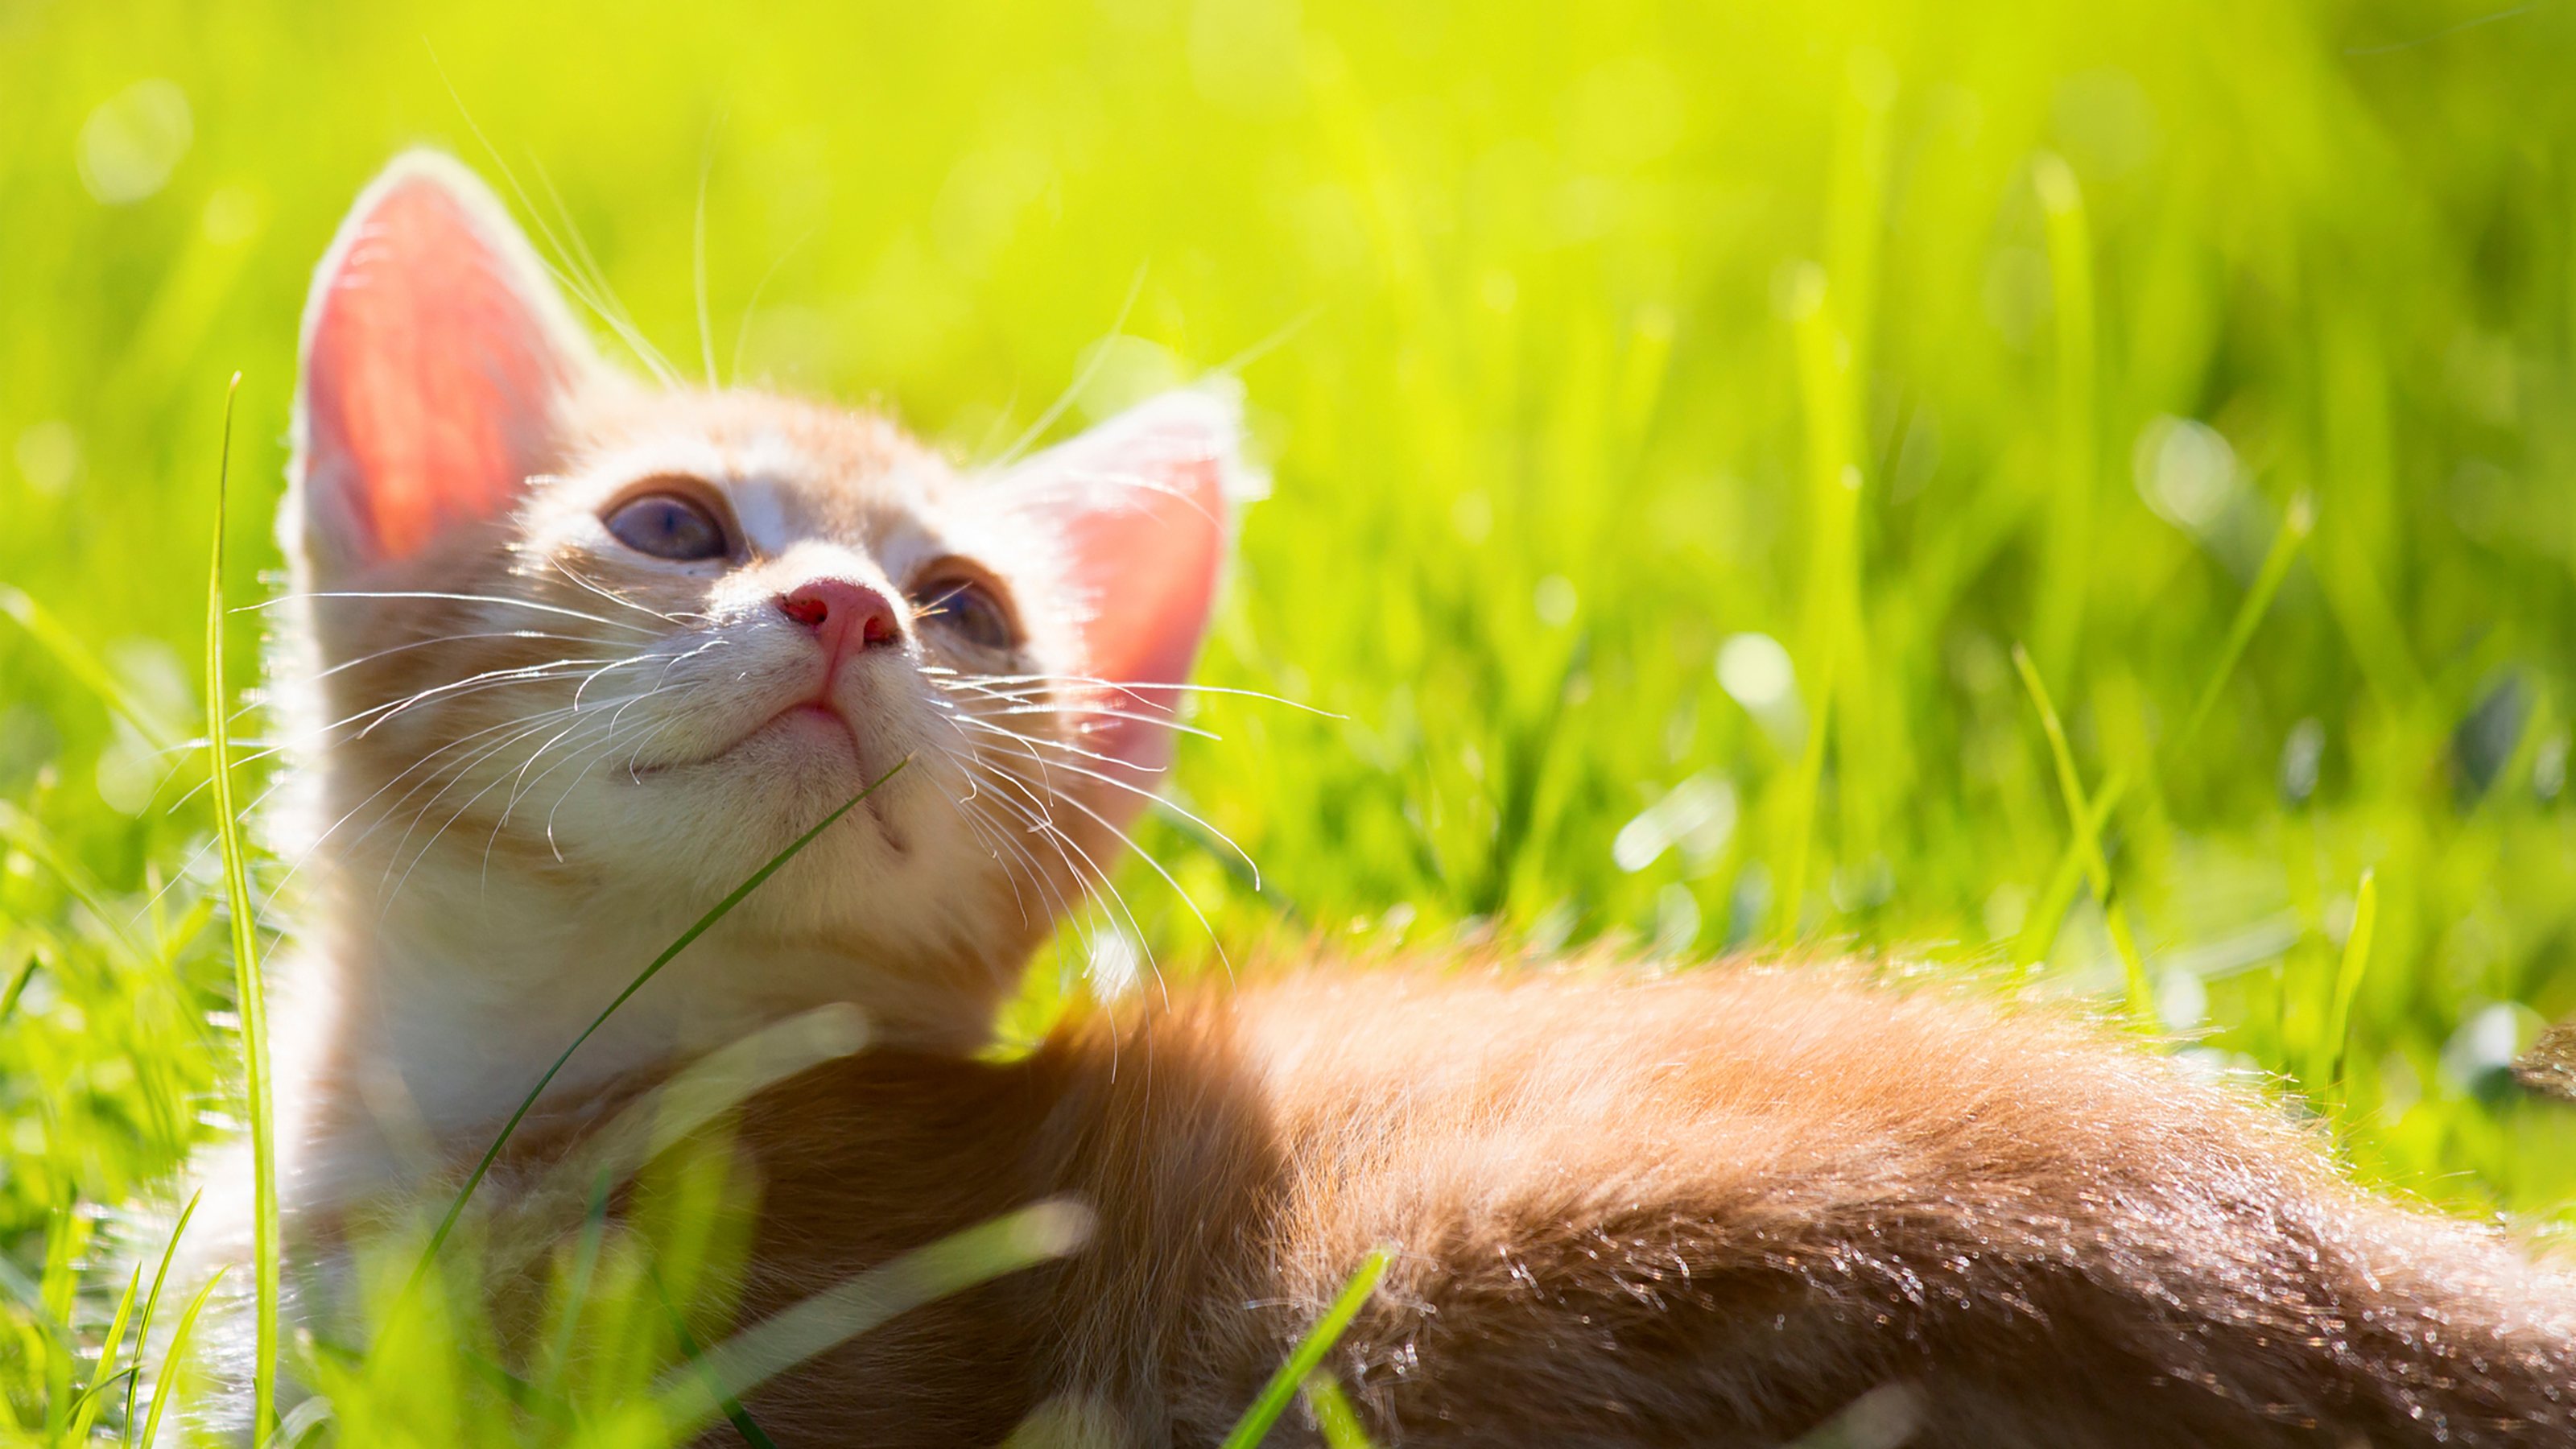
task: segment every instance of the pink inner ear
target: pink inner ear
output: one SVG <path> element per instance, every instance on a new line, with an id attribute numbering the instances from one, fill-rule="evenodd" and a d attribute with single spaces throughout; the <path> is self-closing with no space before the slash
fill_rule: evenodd
<path id="1" fill-rule="evenodd" d="M 545 454 L 553 405 L 573 368 L 525 278 L 520 246 L 483 203 L 459 194 L 456 184 L 424 171 L 399 173 L 362 204 L 321 280 L 303 368 L 306 505 L 317 543 L 332 562 L 357 567 L 414 556 L 455 524 L 500 515 Z"/>
<path id="2" fill-rule="evenodd" d="M 1132 688 L 1103 691 L 1101 706 L 1147 719 L 1105 719 L 1092 747 L 1142 770 L 1157 769 L 1169 756 L 1172 732 L 1151 721 L 1177 712 L 1177 685 L 1186 681 L 1206 627 L 1227 551 L 1225 482 L 1236 450 L 1232 407 L 1206 394 L 1180 393 L 1150 402 L 1073 441 L 1034 465 L 1053 474 L 1045 481 L 1059 525 L 1072 583 L 1090 604 L 1082 632 L 1083 673 Z"/>

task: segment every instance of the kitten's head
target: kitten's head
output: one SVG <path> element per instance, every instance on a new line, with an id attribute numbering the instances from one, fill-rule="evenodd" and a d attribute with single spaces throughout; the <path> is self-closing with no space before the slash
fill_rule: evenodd
<path id="1" fill-rule="evenodd" d="M 496 881 L 561 883 L 585 911 L 639 899 L 703 909 L 869 781 L 894 776 L 742 907 L 751 925 L 866 953 L 1013 964 L 1109 860 L 1169 752 L 1176 689 L 1195 655 L 1226 551 L 1225 492 L 1234 468 L 1235 410 L 1211 393 L 1171 394 L 1025 463 L 958 470 L 884 420 L 756 394 L 646 387 L 599 362 L 526 243 L 485 189 L 452 161 L 403 158 L 364 194 L 320 269 L 305 318 L 294 475 L 282 527 L 314 655 L 305 665 L 325 781 L 319 858 L 342 864 L 340 889 L 363 894 Z"/>

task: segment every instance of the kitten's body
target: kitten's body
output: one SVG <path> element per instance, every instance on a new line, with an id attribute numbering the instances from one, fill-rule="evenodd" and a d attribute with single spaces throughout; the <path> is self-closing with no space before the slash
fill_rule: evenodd
<path id="1" fill-rule="evenodd" d="M 317 1257 L 342 1213 L 471 1159 L 558 1053 L 668 940 L 804 829 L 875 780 L 884 785 L 612 1016 L 553 1081 L 519 1161 L 580 1147 L 603 1112 L 705 1049 L 825 1002 L 857 1006 L 876 1049 L 760 1093 L 743 1137 L 764 1185 L 748 1298 L 755 1314 L 1031 1199 L 1072 1196 L 1100 1226 L 1074 1257 L 903 1316 L 764 1391 L 759 1410 L 788 1443 L 975 1442 L 1040 1407 L 1104 1443 L 1210 1443 L 1372 1244 L 1400 1253 L 1335 1360 L 1390 1443 L 1772 1443 L 1890 1384 L 1930 1444 L 2576 1442 L 2576 1291 L 2507 1246 L 2347 1191 L 2297 1133 L 2154 1059 L 2065 1024 L 1796 973 L 1621 985 L 1606 974 L 1509 985 L 1319 975 L 1071 1030 L 1023 1064 L 969 1060 L 1027 950 L 1100 873 L 1161 758 L 1221 565 L 1234 419 L 1210 397 L 1166 398 L 1016 467 L 961 474 L 882 422 L 740 393 L 647 392 L 598 365 L 496 206 L 448 162 L 410 160 L 368 192 L 324 265 L 307 320 L 295 490 L 284 515 L 301 645 L 280 678 L 312 755 L 295 856 L 314 894 L 279 1016 L 279 1119 L 290 1236 Z M 198 1236 L 210 1255 L 240 1252 L 238 1217 Z"/>
<path id="2" fill-rule="evenodd" d="M 748 1312 L 757 1313 L 1005 1210 L 1054 1194 L 1097 1205 L 1100 1226 L 1085 1253 L 906 1315 L 754 1397 L 754 1414 L 783 1444 L 863 1445 L 992 1443 L 1034 1409 L 1110 1444 L 1213 1444 L 1374 1244 L 1395 1247 L 1393 1270 L 1329 1361 L 1389 1445 L 1785 1444 L 1878 1391 L 1876 1425 L 1907 1425 L 1919 1446 L 2576 1444 L 2576 1280 L 2541 1273 L 2497 1235 L 2374 1202 L 2337 1181 L 2305 1137 L 2265 1110 L 2082 1025 L 1927 991 L 1904 996 L 1824 972 L 1715 969 L 1661 981 L 1529 973 L 1310 975 L 1069 1030 L 1024 1064 L 874 1052 L 819 1068 L 758 1098 L 742 1129 L 767 1185 Z"/>

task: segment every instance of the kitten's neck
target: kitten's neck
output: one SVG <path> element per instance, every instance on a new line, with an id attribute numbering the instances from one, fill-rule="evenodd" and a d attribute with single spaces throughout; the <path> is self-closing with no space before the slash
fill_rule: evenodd
<path id="1" fill-rule="evenodd" d="M 571 888 L 558 878 L 423 870 L 387 899 L 362 861 L 350 860 L 317 883 L 333 907 L 284 985 L 291 999 L 280 1020 L 282 1106 L 311 1141 L 337 1149 L 364 1139 L 391 1153 L 471 1136 L 515 1110 L 553 1062 L 691 925 L 701 908 L 637 886 Z M 863 945 L 797 936 L 728 917 L 690 944 L 603 1021 L 547 1086 L 547 1099 L 576 1096 L 615 1079 L 652 1075 L 776 1020 L 830 1002 L 849 1002 L 864 1013 L 870 1042 L 950 1054 L 966 1054 L 990 1037 L 992 993 L 961 984 L 996 975 L 925 959 L 887 960 Z"/>

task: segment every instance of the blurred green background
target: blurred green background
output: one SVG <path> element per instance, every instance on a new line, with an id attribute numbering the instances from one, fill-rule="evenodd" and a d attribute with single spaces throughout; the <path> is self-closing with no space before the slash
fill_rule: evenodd
<path id="1" fill-rule="evenodd" d="M 887 408 L 966 459 L 995 455 L 1071 389 L 1066 427 L 1208 368 L 1239 370 L 1275 493 L 1254 510 L 1204 676 L 1338 713 L 1211 699 L 1174 791 L 1262 863 L 1265 897 L 1168 820 L 1147 838 L 1232 944 L 1312 930 L 1364 950 L 1495 933 L 1543 948 L 1609 936 L 1660 958 L 1795 941 L 1945 962 L 2012 989 L 2144 1002 L 2198 1059 L 2302 1088 L 2361 1173 L 2457 1208 L 2576 1222 L 2576 1111 L 2525 1098 L 2501 1068 L 2544 1020 L 2576 1012 L 2576 815 L 2567 800 L 2576 486 L 2576 7 L 2455 2 L 1442 6 L 1410 0 L 1132 0 L 919 6 L 0 4 L 0 605 L 0 972 L 24 982 L 0 1028 L 0 1289 L 0 1388 L 39 1424 L 95 1212 L 166 1176 L 226 1116 L 228 967 L 213 917 L 195 672 L 224 383 L 243 372 L 234 475 L 235 597 L 262 587 L 305 281 L 353 192 L 397 148 L 435 143 L 525 188 L 522 216 L 593 256 L 640 328 L 684 367 Z M 1161 970 L 1199 970 L 1207 937 L 1156 876 L 1131 865 L 1121 882 Z M 2074 776 L 2089 798 L 2118 781 L 2093 874 L 2017 646 L 2063 717 Z M 2377 907 L 2345 1033 L 2332 1005 L 2366 870 Z M 1118 973 L 1069 944 L 1032 999 Z M 254 614 L 234 620 L 235 677 L 256 671 Z"/>

